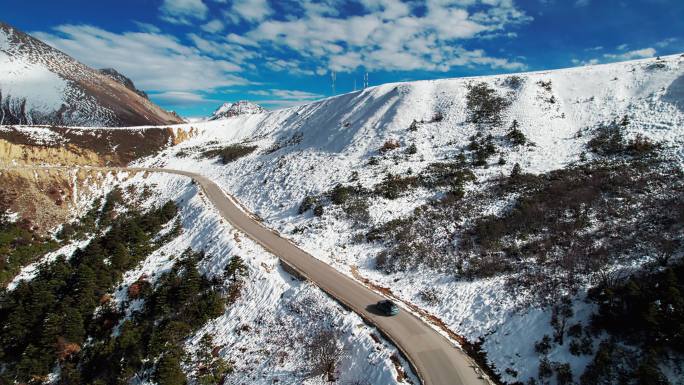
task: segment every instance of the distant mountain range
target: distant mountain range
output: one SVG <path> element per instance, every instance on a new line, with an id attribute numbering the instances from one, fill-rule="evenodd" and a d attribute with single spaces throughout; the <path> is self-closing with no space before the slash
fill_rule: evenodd
<path id="1" fill-rule="evenodd" d="M 82 126 L 124 126 L 157 125 L 182 123 L 183 119 L 174 113 L 164 110 L 149 100 L 144 92 L 137 89 L 131 80 L 113 69 L 96 70 L 89 67 L 33 37 L 7 24 L 0 22 L 0 106 L 0 124 L 36 124 Z"/>

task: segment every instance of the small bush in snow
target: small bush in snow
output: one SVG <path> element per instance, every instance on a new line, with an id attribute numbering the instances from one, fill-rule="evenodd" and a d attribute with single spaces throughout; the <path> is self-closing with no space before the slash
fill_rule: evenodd
<path id="1" fill-rule="evenodd" d="M 398 140 L 393 139 L 389 139 L 380 147 L 379 152 L 382 154 L 384 154 L 400 147 L 400 144 Z"/>
<path id="2" fill-rule="evenodd" d="M 343 207 L 344 212 L 348 217 L 350 219 L 357 224 L 364 224 L 370 222 L 370 215 L 368 210 L 369 208 L 368 203 L 365 198 L 359 197 L 355 197 L 348 200 Z"/>
<path id="3" fill-rule="evenodd" d="M 535 350 L 538 354 L 543 355 L 545 355 L 549 353 L 551 349 L 552 345 L 552 340 L 550 336 L 546 335 L 544 335 L 542 339 L 536 343 L 535 344 Z"/>
<path id="4" fill-rule="evenodd" d="M 627 153 L 633 156 L 641 156 L 649 154 L 653 152 L 660 147 L 651 141 L 648 137 L 646 137 L 641 134 L 637 134 L 635 138 L 629 141 L 626 146 L 625 149 Z"/>
<path id="5" fill-rule="evenodd" d="M 595 131 L 594 135 L 587 144 L 590 150 L 595 153 L 602 156 L 612 156 L 627 155 L 635 157 L 640 157 L 650 155 L 659 148 L 658 144 L 652 142 L 649 138 L 639 134 L 629 141 L 625 141 L 623 133 L 623 128 L 630 123 L 625 115 L 620 125 L 614 121 L 607 125 L 599 126 Z"/>
<path id="6" fill-rule="evenodd" d="M 410 125 L 408 129 L 410 131 L 414 132 L 418 130 L 418 122 L 414 119 Z"/>
<path id="7" fill-rule="evenodd" d="M 569 385 L 573 384 L 573 376 L 571 368 L 568 363 L 556 363 L 553 365 L 556 373 L 557 385 Z"/>
<path id="8" fill-rule="evenodd" d="M 335 382 L 336 369 L 339 362 L 343 357 L 344 351 L 341 345 L 339 334 L 333 330 L 322 329 L 315 332 L 307 338 L 306 345 L 305 358 L 310 376 L 323 376 L 327 382 Z"/>
<path id="9" fill-rule="evenodd" d="M 511 178 L 515 178 L 521 175 L 522 170 L 520 165 L 519 163 L 515 163 L 510 175 Z"/>
<path id="10" fill-rule="evenodd" d="M 430 123 L 439 122 L 441 122 L 444 118 L 444 117 L 441 111 L 437 111 L 430 121 Z"/>
<path id="11" fill-rule="evenodd" d="M 239 144 L 234 144 L 223 148 L 205 151 L 203 154 L 206 157 L 212 158 L 218 156 L 223 164 L 227 164 L 252 153 L 257 149 L 257 146 L 250 146 Z"/>
<path id="12" fill-rule="evenodd" d="M 329 194 L 331 199 L 332 203 L 340 205 L 344 204 L 347 201 L 354 191 L 354 188 L 349 186 L 344 186 L 338 183 L 331 191 Z"/>
<path id="13" fill-rule="evenodd" d="M 476 124 L 480 126 L 488 125 L 493 126 L 497 126 L 501 124 L 502 118 L 502 112 L 511 104 L 505 97 L 501 96 L 492 88 L 487 83 L 481 82 L 474 85 L 470 84 L 467 96 L 466 94 L 468 114 L 468 121 Z"/>
<path id="14" fill-rule="evenodd" d="M 508 77 L 504 80 L 503 85 L 512 89 L 513 90 L 519 90 L 524 83 L 524 79 L 521 77 L 517 75 L 513 75 Z"/>
<path id="15" fill-rule="evenodd" d="M 300 215 L 303 214 L 309 210 L 314 208 L 314 207 L 318 202 L 318 201 L 317 197 L 313 196 L 306 196 L 303 200 L 299 207 L 298 212 Z"/>
<path id="16" fill-rule="evenodd" d="M 518 120 L 514 120 L 511 126 L 510 131 L 506 134 L 506 138 L 515 146 L 525 145 L 527 143 L 527 139 L 523 133 L 519 129 L 519 125 L 517 121 Z"/>
<path id="17" fill-rule="evenodd" d="M 418 152 L 417 147 L 415 144 L 411 144 L 407 149 L 406 152 L 411 155 L 416 154 Z"/>
<path id="18" fill-rule="evenodd" d="M 552 80 L 544 81 L 541 80 L 536 83 L 540 86 L 540 87 L 548 92 L 551 92 L 552 90 Z"/>
<path id="19" fill-rule="evenodd" d="M 496 147 L 493 141 L 493 137 L 489 135 L 480 141 L 475 140 L 471 141 L 468 148 L 473 151 L 472 156 L 473 166 L 486 166 L 488 159 L 492 156 L 496 154 Z"/>
<path id="20" fill-rule="evenodd" d="M 388 173 L 383 181 L 375 186 L 375 193 L 385 198 L 390 199 L 396 199 L 419 184 L 419 179 L 415 176 L 402 177 L 394 175 Z"/>
<path id="21" fill-rule="evenodd" d="M 425 302 L 430 305 L 436 305 L 440 303 L 441 302 L 439 296 L 439 294 L 437 290 L 433 288 L 427 288 L 422 290 L 418 293 L 418 294 L 421 299 Z"/>
<path id="22" fill-rule="evenodd" d="M 553 376 L 553 368 L 551 364 L 548 360 L 548 359 L 544 357 L 540 360 L 538 370 L 538 378 L 542 381 L 544 381 L 549 378 Z"/>
<path id="23" fill-rule="evenodd" d="M 318 217 L 321 217 L 324 213 L 324 207 L 322 204 L 318 203 L 314 208 L 313 210 L 313 214 Z"/>
<path id="24" fill-rule="evenodd" d="M 595 134 L 592 139 L 590 139 L 587 145 L 591 151 L 599 155 L 606 156 L 621 154 L 624 150 L 624 139 L 621 127 L 614 122 L 610 124 L 601 126 L 595 130 Z"/>

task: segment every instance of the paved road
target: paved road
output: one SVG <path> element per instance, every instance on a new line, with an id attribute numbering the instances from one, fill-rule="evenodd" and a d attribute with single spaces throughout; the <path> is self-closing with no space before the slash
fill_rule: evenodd
<path id="1" fill-rule="evenodd" d="M 207 178 L 191 172 L 167 169 L 158 169 L 122 168 L 121 171 L 144 171 L 174 173 L 191 177 L 202 186 L 207 197 L 229 223 L 292 267 L 327 293 L 377 327 L 407 356 L 423 383 L 427 385 L 482 385 L 486 383 L 476 371 L 476 364 L 452 343 L 422 320 L 407 311 L 402 311 L 395 317 L 386 317 L 375 313 L 373 305 L 384 297 L 319 260 L 264 226 L 247 213 L 241 210 L 234 199 L 226 194 L 219 186 Z"/>

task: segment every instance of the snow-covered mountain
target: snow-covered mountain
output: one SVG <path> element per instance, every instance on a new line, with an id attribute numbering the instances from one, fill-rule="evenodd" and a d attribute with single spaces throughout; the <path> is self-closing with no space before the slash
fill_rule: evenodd
<path id="1" fill-rule="evenodd" d="M 622 63 L 507 75 L 387 84 L 291 108 L 236 116 L 175 127 L 191 133 L 184 141 L 131 164 L 187 170 L 207 176 L 236 197 L 270 227 L 347 275 L 397 298 L 404 310 L 414 312 L 475 352 L 501 383 L 616 384 L 634 369 L 676 382 L 684 371 L 682 353 L 656 347 L 654 354 L 598 322 L 602 285 L 610 284 L 615 294 L 630 275 L 660 273 L 682 261 L 684 213 L 684 54 Z M 300 292 L 321 296 L 312 286 L 295 281 L 277 266 L 277 260 L 219 219 L 197 187 L 180 177 L 116 174 L 105 177 L 124 191 L 154 191 L 140 194 L 146 207 L 174 198 L 182 207 L 183 233 L 128 273 L 113 297 L 130 313 L 138 302 L 125 300 L 127 288 L 142 276 L 155 277 L 169 269 L 174 252 L 188 247 L 208 253 L 199 265 L 209 277 L 218 277 L 232 254 L 243 257 L 252 276 L 243 296 L 226 314 L 205 324 L 186 344 L 189 351 L 205 331 L 222 347 L 216 354 L 236 361 L 235 376 L 256 383 L 305 383 L 297 376 L 302 346 L 284 355 L 282 335 L 296 342 L 301 339 L 297 332 L 323 321 L 301 315 L 303 307 L 334 315 L 333 325 L 342 325 L 345 349 L 353 353 L 341 364 L 342 382 L 405 383 L 392 365 L 391 348 L 373 346 L 381 340 L 352 317 L 328 308 L 324 298 L 295 302 Z M 674 314 L 667 329 L 681 321 L 681 297 L 673 290 L 648 302 L 648 323 L 661 322 L 661 315 Z M 668 288 L 682 276 L 672 275 L 666 280 L 642 279 Z M 607 322 L 612 328 L 638 320 L 638 309 L 620 322 Z M 17 127 L 42 138 L 47 130 Z M 670 344 L 669 335 L 658 335 L 658 343 Z M 639 285 L 632 282 L 629 291 L 636 296 Z M 21 272 L 31 278 L 31 266 Z"/>
<path id="2" fill-rule="evenodd" d="M 59 51 L 5 23 L 0 22 L 0 106 L 0 124 L 47 124 L 77 126 L 126 126 L 172 124 L 184 122 L 178 116 L 162 109 L 150 101 L 133 86 L 132 82 L 117 72 L 109 70 L 101 72 L 90 68 Z"/>
<path id="3" fill-rule="evenodd" d="M 259 105 L 248 101 L 243 100 L 232 103 L 226 103 L 222 104 L 219 108 L 215 110 L 209 119 L 210 121 L 228 118 L 243 115 L 256 114 L 260 114 L 267 111 Z"/>
<path id="4" fill-rule="evenodd" d="M 103 74 L 120 83 L 130 90 L 133 91 L 144 98 L 149 100 L 148 95 L 143 91 L 138 89 L 135 85 L 131 79 L 120 73 L 116 69 L 112 68 L 103 68 L 98 71 Z"/>
<path id="5" fill-rule="evenodd" d="M 511 294 L 509 282 L 552 283 L 563 270 L 538 270 L 536 281 L 525 275 L 550 261 L 565 261 L 567 255 L 586 255 L 589 260 L 600 261 L 547 294 L 571 297 L 569 324 L 588 328 L 597 305 L 585 296 L 607 270 L 618 276 L 647 271 L 660 252 L 658 248 L 638 250 L 614 246 L 619 253 L 601 257 L 593 247 L 620 239 L 614 234 L 647 234 L 633 226 L 643 223 L 679 223 L 677 218 L 629 222 L 644 211 L 616 211 L 648 203 L 649 211 L 668 218 L 683 207 L 681 170 L 684 158 L 684 54 L 629 62 L 509 75 L 386 84 L 292 108 L 195 124 L 198 136 L 135 164 L 191 170 L 206 175 L 232 193 L 266 223 L 324 261 L 346 273 L 392 291 L 397 298 L 440 319 L 445 327 L 471 341 L 481 341 L 488 364 L 507 384 L 538 377 L 542 366 L 570 371 L 575 382 L 587 371 L 597 350 L 606 348 L 605 335 L 588 338 L 587 354 L 574 352 L 570 340 L 536 349 L 535 344 L 554 332 L 553 314 L 560 306 L 540 303 L 533 287 Z M 528 236 L 503 235 L 485 248 L 480 242 L 488 230 L 498 234 L 497 223 L 505 224 L 536 206 L 540 211 L 526 219 L 530 224 L 556 204 L 570 205 L 592 195 L 592 191 L 616 191 L 603 197 L 606 206 L 585 203 L 586 222 L 572 222 L 581 227 L 544 244 L 548 223 L 562 223 L 574 209 L 569 208 Z M 658 233 L 664 243 L 671 237 L 681 243 L 680 224 Z M 677 359 L 661 362 L 661 371 L 676 379 Z M 215 155 L 224 148 L 233 152 L 242 147 L 242 157 L 228 161 Z M 611 174 L 608 182 L 595 178 Z M 518 180 L 510 175 L 530 175 Z M 672 255 L 683 254 L 680 246 Z M 560 249 L 544 249 L 556 244 Z"/>

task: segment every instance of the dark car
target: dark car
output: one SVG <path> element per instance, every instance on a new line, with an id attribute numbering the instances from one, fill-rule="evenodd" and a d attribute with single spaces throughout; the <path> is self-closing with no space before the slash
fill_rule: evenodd
<path id="1" fill-rule="evenodd" d="M 399 312 L 399 308 L 395 303 L 390 300 L 381 300 L 383 301 L 379 301 L 376 305 L 376 309 L 382 313 L 387 316 L 394 316 L 398 314 Z"/>

